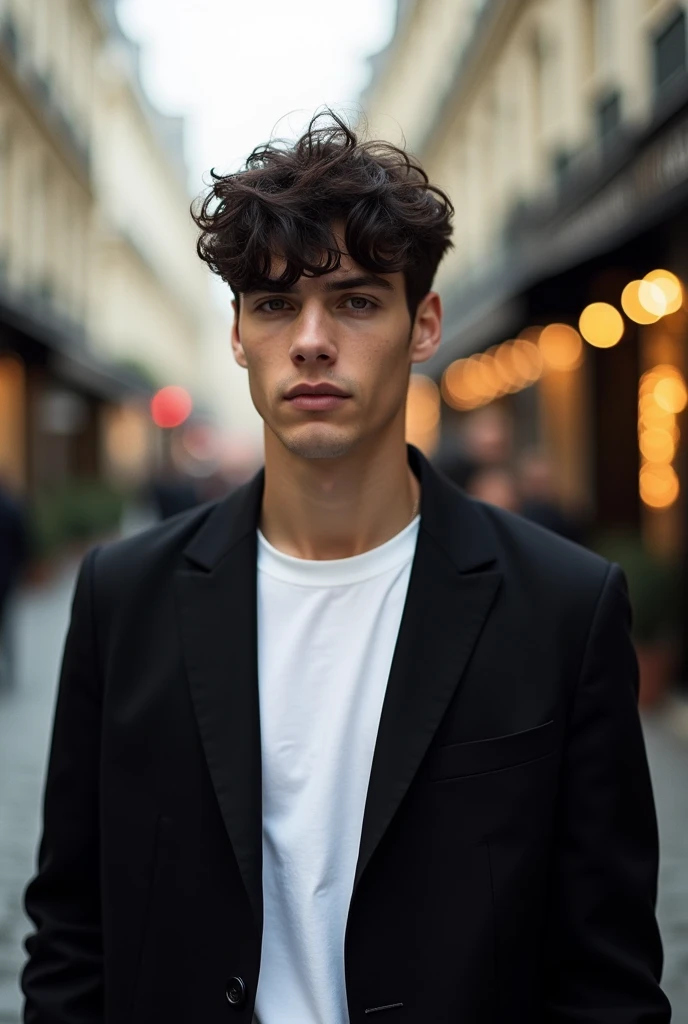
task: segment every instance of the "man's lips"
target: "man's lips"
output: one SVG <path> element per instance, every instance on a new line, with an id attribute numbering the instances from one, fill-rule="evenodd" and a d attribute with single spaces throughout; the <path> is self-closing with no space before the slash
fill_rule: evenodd
<path id="1" fill-rule="evenodd" d="M 330 393 L 325 393 L 321 394 L 315 393 L 302 393 L 288 400 L 290 405 L 295 408 L 312 411 L 321 411 L 334 409 L 342 405 L 348 400 L 348 396 L 343 396 Z"/>
<path id="2" fill-rule="evenodd" d="M 332 384 L 323 383 L 315 385 L 300 384 L 291 389 L 285 394 L 285 398 L 292 406 L 303 410 L 316 411 L 330 410 L 336 408 L 345 402 L 351 396 L 346 392 Z"/>
<path id="3" fill-rule="evenodd" d="M 333 384 L 325 382 L 315 384 L 311 384 L 303 383 L 295 386 L 285 393 L 284 397 L 289 400 L 303 395 L 307 396 L 322 395 L 333 396 L 345 398 L 350 396 L 347 392 Z"/>

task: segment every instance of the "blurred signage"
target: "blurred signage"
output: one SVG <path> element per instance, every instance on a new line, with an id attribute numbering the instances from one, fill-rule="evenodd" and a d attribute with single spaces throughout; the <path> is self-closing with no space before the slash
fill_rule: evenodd
<path id="1" fill-rule="evenodd" d="M 623 228 L 645 213 L 648 205 L 688 181 L 688 117 L 647 147 L 614 179 L 561 224 L 558 230 L 556 243 L 559 248 L 570 250 L 590 243 L 610 233 Z"/>
<path id="2" fill-rule="evenodd" d="M 458 288 L 448 299 L 445 317 L 445 335 L 450 341 L 426 366 L 433 377 L 461 352 L 474 351 L 497 336 L 506 337 L 525 313 L 519 306 L 519 293 L 544 275 L 562 272 L 579 262 L 616 245 L 660 217 L 667 216 L 688 192 L 688 115 L 687 111 L 683 117 L 639 149 L 626 166 L 587 198 L 581 196 L 573 209 L 574 195 L 566 194 L 566 210 L 544 206 L 526 212 L 522 220 L 516 220 L 510 247 L 505 248 L 505 261 L 484 278 L 478 288 L 474 282 L 465 288 Z"/>

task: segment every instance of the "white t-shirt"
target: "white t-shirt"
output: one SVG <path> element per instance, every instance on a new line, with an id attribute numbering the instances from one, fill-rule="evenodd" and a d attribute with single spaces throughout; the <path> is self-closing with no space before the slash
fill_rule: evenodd
<path id="1" fill-rule="evenodd" d="M 419 527 L 418 517 L 405 530 L 380 547 L 351 558 L 326 561 L 301 560 L 275 550 L 259 532 L 258 571 L 258 650 L 263 785 L 263 859 L 264 929 L 256 1012 L 261 1024 L 348 1024 L 344 969 L 344 940 L 371 766 L 382 706 L 406 596 Z"/>

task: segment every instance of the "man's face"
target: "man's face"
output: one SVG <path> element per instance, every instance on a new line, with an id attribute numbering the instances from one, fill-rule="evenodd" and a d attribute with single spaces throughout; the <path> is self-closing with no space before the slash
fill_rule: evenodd
<path id="1" fill-rule="evenodd" d="M 252 399 L 267 428 L 288 449 L 306 459 L 342 457 L 363 442 L 381 437 L 387 430 L 404 429 L 405 405 L 410 364 L 430 358 L 439 343 L 441 314 L 438 296 L 431 293 L 422 301 L 412 326 L 406 300 L 403 273 L 376 276 L 343 257 L 340 269 L 318 278 L 302 278 L 290 289 L 242 293 L 232 338 L 236 361 L 248 369 Z M 281 268 L 276 262 L 272 275 L 278 277 Z"/>

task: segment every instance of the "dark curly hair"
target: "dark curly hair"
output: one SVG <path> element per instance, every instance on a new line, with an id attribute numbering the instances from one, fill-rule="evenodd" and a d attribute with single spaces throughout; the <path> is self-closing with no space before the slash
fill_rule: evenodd
<path id="1" fill-rule="evenodd" d="M 407 302 L 412 319 L 422 298 L 429 292 L 440 260 L 450 246 L 453 207 L 445 192 L 430 183 L 426 172 L 402 149 L 381 141 L 360 141 L 355 132 L 336 114 L 328 110 L 313 117 L 306 131 L 295 143 L 276 139 L 255 148 L 240 171 L 224 175 L 211 170 L 212 185 L 192 206 L 192 217 L 201 231 L 196 248 L 201 259 L 232 288 L 234 295 L 271 286 L 292 287 L 301 276 L 321 276 L 339 268 L 342 254 L 334 232 L 335 225 L 344 225 L 344 246 L 355 263 L 374 273 L 404 272 Z M 278 279 L 270 278 L 271 263 L 276 256 L 284 260 L 284 268 Z"/>

